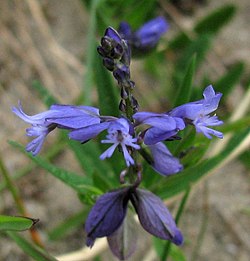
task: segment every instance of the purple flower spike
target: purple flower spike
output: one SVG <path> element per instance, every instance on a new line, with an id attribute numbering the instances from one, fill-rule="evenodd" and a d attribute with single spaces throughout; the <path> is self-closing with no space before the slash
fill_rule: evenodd
<path id="1" fill-rule="evenodd" d="M 120 145 L 122 149 L 125 161 L 127 166 L 133 165 L 134 161 L 129 152 L 127 147 L 131 147 L 136 150 L 140 149 L 140 145 L 136 144 L 137 140 L 137 138 L 133 138 L 130 133 L 130 125 L 128 121 L 125 119 L 121 118 L 117 120 L 112 122 L 111 122 L 108 128 L 108 135 L 106 136 L 107 140 L 103 140 L 100 142 L 105 143 L 109 143 L 114 144 L 104 152 L 100 157 L 103 161 L 103 159 L 111 157 L 114 151 L 118 145 Z"/>
<path id="2" fill-rule="evenodd" d="M 87 243 L 86 241 L 87 246 L 92 247 L 96 238 L 108 236 L 115 232 L 119 228 L 122 223 L 124 219 L 126 214 L 129 197 L 130 192 L 130 188 L 126 188 L 120 189 L 115 191 L 109 192 L 101 196 L 96 202 L 96 203 L 91 210 L 88 216 L 85 224 L 85 228 L 87 235 Z"/>
<path id="3" fill-rule="evenodd" d="M 211 135 L 217 136 L 219 138 L 223 138 L 223 134 L 221 132 L 208 128 L 208 126 L 218 126 L 224 123 L 215 116 L 210 116 L 209 114 L 216 110 L 218 107 L 219 102 L 222 96 L 221 92 L 216 94 L 211 84 L 203 92 L 204 99 L 195 102 L 191 102 L 177 107 L 168 113 L 170 115 L 175 117 L 179 117 L 184 119 L 191 120 L 193 125 L 195 126 L 197 132 L 201 132 L 208 138 L 212 138 Z"/>
<path id="4" fill-rule="evenodd" d="M 38 154 L 41 149 L 45 139 L 48 134 L 57 127 L 67 129 L 81 128 L 82 127 L 100 122 L 99 114 L 99 110 L 97 108 L 86 106 L 57 105 L 52 105 L 49 110 L 32 116 L 25 114 L 22 109 L 20 102 L 18 107 L 13 107 L 12 110 L 16 115 L 26 122 L 32 125 L 33 127 L 27 128 L 26 132 L 27 136 L 37 137 L 29 143 L 26 147 L 27 151 L 32 153 L 34 156 Z"/>
<path id="5" fill-rule="evenodd" d="M 139 218 L 139 220 L 142 226 L 146 231 L 155 236 L 165 240 L 170 240 L 175 244 L 180 246 L 183 242 L 183 237 L 180 231 L 177 227 L 173 218 L 168 210 L 164 204 L 159 197 L 148 191 L 140 189 L 136 189 L 136 192 L 132 194 L 132 198 L 131 200 L 135 208 Z"/>
<path id="6" fill-rule="evenodd" d="M 174 174 L 180 172 L 183 168 L 183 167 L 180 162 L 179 159 L 174 157 L 167 148 L 162 142 L 152 145 L 148 146 L 152 154 L 153 160 L 152 166 L 154 170 L 158 172 L 160 174 L 166 176 Z"/>

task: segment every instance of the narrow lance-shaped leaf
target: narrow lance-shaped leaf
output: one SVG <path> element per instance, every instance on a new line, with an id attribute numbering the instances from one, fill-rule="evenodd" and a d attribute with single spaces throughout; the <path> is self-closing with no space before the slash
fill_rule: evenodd
<path id="1" fill-rule="evenodd" d="M 29 153 L 26 152 L 23 146 L 15 142 L 11 141 L 9 143 L 20 150 L 22 152 L 27 155 L 30 159 L 49 172 L 54 176 L 78 192 L 82 193 L 89 192 L 97 194 L 101 193 L 100 192 L 99 190 L 91 185 L 91 181 L 88 177 L 80 176 L 74 173 L 61 168 L 56 167 L 56 166 L 51 164 L 47 161 L 38 156 L 34 157 Z"/>
<path id="2" fill-rule="evenodd" d="M 212 12 L 196 24 L 195 28 L 194 29 L 198 34 L 207 33 L 215 34 L 216 33 L 226 24 L 232 19 L 236 11 L 236 6 L 231 4 L 229 4 L 221 7 Z"/>
<path id="3" fill-rule="evenodd" d="M 248 127 L 247 129 L 236 134 L 232 137 L 228 143 L 228 145 L 220 154 L 213 157 L 209 159 L 204 160 L 200 163 L 195 166 L 186 169 L 177 175 L 168 178 L 167 182 L 162 180 L 159 187 L 154 187 L 154 192 L 156 192 L 163 198 L 167 198 L 175 195 L 186 189 L 189 186 L 207 174 L 227 158 L 234 150 L 249 134 L 250 131 Z"/>
<path id="4" fill-rule="evenodd" d="M 177 93 L 175 102 L 174 107 L 181 105 L 190 101 L 190 99 L 192 91 L 193 78 L 196 66 L 196 55 L 194 55 L 191 59 L 189 64 L 186 70 L 186 72 L 182 81 L 180 88 L 178 89 L 178 93 Z"/>
<path id="5" fill-rule="evenodd" d="M 39 219 L 34 219 L 26 217 L 16 216 L 12 216 L 0 215 L 0 231 L 21 231 L 30 229 L 31 227 L 39 221 Z"/>
<path id="6" fill-rule="evenodd" d="M 118 87 L 114 85 L 114 81 L 112 81 L 111 74 L 102 64 L 102 60 L 97 54 L 96 57 L 94 61 L 95 62 L 96 72 L 95 77 L 97 88 L 98 93 L 98 97 L 100 109 L 103 115 L 109 115 L 118 116 L 119 114 L 118 106 L 119 104 L 118 98 L 119 96 L 118 91 Z"/>
<path id="7" fill-rule="evenodd" d="M 240 62 L 239 62 L 235 64 L 230 68 L 227 71 L 223 76 L 214 83 L 214 85 L 217 91 L 223 93 L 223 96 L 225 100 L 225 98 L 233 89 L 233 88 L 237 83 L 242 75 L 244 71 L 245 66 L 244 63 Z"/>
<path id="8" fill-rule="evenodd" d="M 28 241 L 19 235 L 17 233 L 8 231 L 9 232 L 6 232 L 8 236 L 12 238 L 17 244 L 24 252 L 35 260 L 38 261 L 57 261 L 57 259 L 56 259 L 44 250 L 33 244 Z"/>

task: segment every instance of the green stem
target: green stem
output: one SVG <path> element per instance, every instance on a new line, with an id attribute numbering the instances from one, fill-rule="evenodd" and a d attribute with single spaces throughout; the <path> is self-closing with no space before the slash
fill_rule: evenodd
<path id="1" fill-rule="evenodd" d="M 180 218 L 183 212 L 185 206 L 187 202 L 187 200 L 191 190 L 190 186 L 188 186 L 184 195 L 181 202 L 177 212 L 175 220 L 176 224 L 177 225 L 178 225 Z M 161 257 L 161 261 L 166 261 L 170 252 L 171 246 L 171 241 L 167 241 L 165 245 L 163 253 Z"/>
<path id="2" fill-rule="evenodd" d="M 202 222 L 200 228 L 199 234 L 198 234 L 195 246 L 190 260 L 193 261 L 199 260 L 198 259 L 199 253 L 203 242 L 204 242 L 205 233 L 207 228 L 208 222 L 208 217 L 209 207 L 208 200 L 209 194 L 209 190 L 207 182 L 205 184 L 204 182 L 203 199 L 203 205 Z"/>
<path id="3" fill-rule="evenodd" d="M 25 215 L 25 211 L 26 212 L 23 204 L 19 193 L 7 169 L 8 168 L 6 168 L 1 156 L 0 157 L 0 169 L 5 180 L 7 188 L 8 188 L 11 193 L 17 207 L 19 211 L 22 215 Z"/>

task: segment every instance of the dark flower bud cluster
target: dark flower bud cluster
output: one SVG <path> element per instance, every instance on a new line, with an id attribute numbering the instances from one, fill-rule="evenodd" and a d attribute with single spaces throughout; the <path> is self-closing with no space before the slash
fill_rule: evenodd
<path id="1" fill-rule="evenodd" d="M 83 144 L 94 138 L 103 132 L 107 133 L 106 138 L 102 139 L 101 143 L 110 145 L 100 156 L 101 161 L 111 157 L 117 148 L 122 154 L 127 168 L 121 172 L 120 177 L 121 188 L 106 193 L 98 198 L 88 216 L 85 228 L 87 235 L 87 246 L 93 246 L 96 238 L 107 237 L 112 252 L 121 259 L 128 257 L 136 249 L 129 243 L 126 255 L 122 246 L 123 237 L 127 233 L 124 222 L 129 204 L 133 207 L 138 216 L 141 225 L 148 233 L 165 240 L 169 240 L 178 245 L 182 244 L 183 237 L 174 220 L 165 205 L 157 196 L 146 190 L 139 188 L 142 177 L 142 172 L 140 160 L 144 159 L 155 171 L 163 176 L 173 175 L 181 171 L 183 167 L 179 159 L 173 156 L 164 142 L 179 139 L 177 135 L 189 125 L 193 125 L 197 132 L 210 139 L 214 136 L 222 139 L 224 134 L 211 128 L 223 124 L 215 114 L 211 115 L 218 107 L 222 94 L 216 93 L 211 84 L 205 88 L 202 99 L 184 104 L 164 113 L 142 111 L 138 112 L 138 103 L 132 94 L 135 84 L 130 78 L 130 67 L 131 53 L 130 49 L 140 51 L 148 51 L 156 46 L 160 37 L 167 29 L 167 24 L 164 18 L 160 17 L 150 21 L 133 33 L 126 23 L 121 24 L 119 33 L 111 27 L 107 28 L 101 40 L 101 44 L 97 49 L 103 60 L 104 66 L 112 72 L 120 88 L 121 101 L 119 105 L 122 115 L 118 117 L 104 115 L 100 115 L 99 109 L 91 106 L 60 105 L 55 103 L 47 111 L 31 116 L 25 114 L 20 104 L 12 109 L 15 114 L 23 120 L 31 125 L 26 131 L 27 136 L 35 138 L 26 145 L 26 150 L 35 156 L 39 153 L 48 134 L 56 128 L 68 130 L 70 138 Z"/>
<path id="2" fill-rule="evenodd" d="M 125 113 L 129 111 L 132 107 L 132 111 L 130 113 L 130 120 L 133 112 L 134 114 L 138 109 L 138 104 L 137 100 L 133 97 L 132 92 L 136 84 L 130 79 L 130 70 L 131 50 L 128 44 L 126 39 L 123 39 L 117 31 L 111 27 L 108 27 L 105 32 L 104 35 L 101 39 L 101 45 L 97 47 L 98 53 L 102 56 L 103 60 L 103 64 L 108 70 L 113 72 L 113 77 L 117 80 L 118 84 L 121 89 L 120 96 L 121 94 L 121 101 L 119 107 L 120 110 Z"/>

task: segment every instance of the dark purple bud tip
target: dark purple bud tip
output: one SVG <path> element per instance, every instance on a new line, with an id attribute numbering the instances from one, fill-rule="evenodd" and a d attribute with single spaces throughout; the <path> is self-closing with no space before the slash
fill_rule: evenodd
<path id="1" fill-rule="evenodd" d="M 176 228 L 175 235 L 171 241 L 175 244 L 178 245 L 178 246 L 183 244 L 184 239 L 182 234 L 179 229 L 177 229 Z"/>
<path id="2" fill-rule="evenodd" d="M 124 52 L 124 50 L 121 44 L 117 44 L 111 51 L 110 53 L 110 57 L 116 59 L 120 59 L 122 56 Z"/>
<path id="3" fill-rule="evenodd" d="M 90 247 L 91 249 L 93 246 L 95 241 L 96 240 L 90 237 L 87 237 L 86 242 L 86 246 Z"/>
<path id="4" fill-rule="evenodd" d="M 103 48 L 104 49 L 108 52 L 109 51 L 112 49 L 112 40 L 106 36 L 105 36 L 101 38 L 101 44 Z"/>
<path id="5" fill-rule="evenodd" d="M 97 47 L 97 51 L 102 57 L 106 57 L 108 53 L 105 51 L 103 47 L 99 46 Z"/>
<path id="6" fill-rule="evenodd" d="M 122 41 L 122 39 L 117 31 L 111 27 L 108 27 L 105 32 L 105 36 L 107 36 L 112 39 L 116 41 L 117 43 L 121 43 Z"/>
<path id="7" fill-rule="evenodd" d="M 115 67 L 115 65 L 114 60 L 110 58 L 104 58 L 103 60 L 103 64 L 109 71 L 113 71 Z"/>

